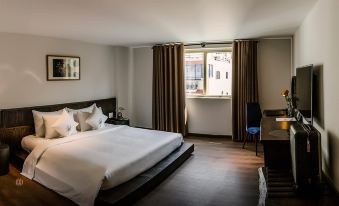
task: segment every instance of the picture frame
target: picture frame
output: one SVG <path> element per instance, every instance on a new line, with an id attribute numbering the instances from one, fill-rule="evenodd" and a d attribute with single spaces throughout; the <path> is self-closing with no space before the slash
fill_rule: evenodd
<path id="1" fill-rule="evenodd" d="M 47 81 L 52 81 L 73 80 L 80 80 L 80 57 L 78 56 L 73 56 L 53 55 L 46 55 L 47 76 Z"/>

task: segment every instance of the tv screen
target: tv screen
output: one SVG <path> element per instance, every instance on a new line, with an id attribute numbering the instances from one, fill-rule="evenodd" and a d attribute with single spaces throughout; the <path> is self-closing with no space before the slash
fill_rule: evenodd
<path id="1" fill-rule="evenodd" d="M 312 102 L 313 82 L 313 65 L 307 65 L 309 66 L 300 67 L 296 69 L 296 106 L 298 110 L 306 121 L 312 123 Z"/>

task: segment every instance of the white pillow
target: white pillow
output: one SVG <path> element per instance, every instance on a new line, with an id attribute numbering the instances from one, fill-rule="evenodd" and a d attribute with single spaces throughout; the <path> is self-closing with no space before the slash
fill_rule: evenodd
<path id="1" fill-rule="evenodd" d="M 74 121 L 73 114 L 69 114 L 65 109 L 54 124 L 51 125 L 52 129 L 53 128 L 63 137 L 69 136 L 77 133 L 76 126 L 79 124 Z"/>
<path id="2" fill-rule="evenodd" d="M 53 138 L 60 137 L 60 135 L 52 125 L 57 122 L 57 121 L 61 116 L 61 114 L 56 114 L 54 115 L 47 115 L 43 116 L 44 123 L 45 127 L 45 138 L 49 139 Z"/>
<path id="3" fill-rule="evenodd" d="M 96 107 L 96 103 L 92 104 L 91 106 L 79 109 L 75 109 L 67 108 L 65 109 L 69 112 L 76 113 L 80 111 L 83 112 L 92 112 L 94 107 Z"/>
<path id="4" fill-rule="evenodd" d="M 105 121 L 106 121 L 108 117 L 107 116 L 103 114 L 101 107 L 97 108 L 98 107 L 95 107 L 93 112 L 88 118 L 85 122 L 92 126 L 93 129 L 99 129 L 105 127 Z"/>
<path id="5" fill-rule="evenodd" d="M 44 123 L 43 116 L 50 115 L 52 115 L 61 114 L 63 110 L 56 111 L 52 112 L 41 112 L 34 110 L 32 110 L 34 122 L 36 136 L 43 137 L 45 136 L 45 127 Z"/>
<path id="6" fill-rule="evenodd" d="M 78 112 L 87 112 L 92 113 L 93 109 L 96 107 L 96 103 L 95 103 L 90 106 L 85 108 L 77 109 L 66 108 L 69 113 L 72 113 L 74 118 L 75 122 L 79 123 L 79 121 L 77 115 Z M 80 123 L 77 127 L 77 130 L 80 130 Z"/>
<path id="7" fill-rule="evenodd" d="M 78 129 L 82 132 L 89 130 L 93 129 L 92 128 L 86 121 L 91 114 L 90 112 L 81 112 L 81 111 L 77 113 L 77 117 L 79 122 L 79 125 L 80 129 Z"/>

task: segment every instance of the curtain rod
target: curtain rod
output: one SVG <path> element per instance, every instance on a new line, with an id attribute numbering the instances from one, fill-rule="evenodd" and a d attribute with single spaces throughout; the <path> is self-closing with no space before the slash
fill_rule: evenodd
<path id="1" fill-rule="evenodd" d="M 232 44 L 232 42 L 230 41 L 226 41 L 228 42 L 209 42 L 193 43 L 187 43 L 183 45 L 186 46 L 198 46 L 205 47 L 207 45 L 212 45 L 227 44 Z"/>
<path id="2" fill-rule="evenodd" d="M 258 39 L 236 39 L 233 41 L 217 42 L 208 42 L 192 43 L 185 43 L 184 46 L 198 46 L 205 47 L 207 45 L 218 45 L 227 44 L 225 45 L 233 44 L 233 42 L 244 41 L 256 41 L 254 42 L 259 43 L 260 40 Z M 156 44 L 151 48 L 153 48 L 155 46 L 159 46 L 175 44 L 181 44 L 177 42 L 175 42 L 173 43 Z"/>
<path id="3" fill-rule="evenodd" d="M 237 39 L 233 40 L 236 42 L 247 41 L 253 41 L 257 43 L 261 42 L 260 41 L 260 39 Z"/>
<path id="4" fill-rule="evenodd" d="M 234 39 L 233 41 L 217 42 L 209 42 L 191 43 L 185 43 L 184 46 L 198 46 L 205 47 L 207 45 L 215 45 L 228 44 L 232 44 L 233 42 L 246 41 L 256 41 L 254 42 L 258 43 L 263 39 L 292 39 L 292 37 L 290 36 L 282 36 L 280 37 L 263 37 L 255 39 Z M 153 46 L 158 46 L 174 44 L 180 44 L 179 42 L 175 42 L 173 43 L 156 44 Z"/>
<path id="5" fill-rule="evenodd" d="M 153 45 L 153 47 L 156 46 L 164 46 L 169 45 L 182 44 L 181 42 L 171 42 L 169 43 L 160 43 Z"/>
<path id="6" fill-rule="evenodd" d="M 186 46 L 198 46 L 205 47 L 207 45 L 213 45 L 228 44 L 233 44 L 233 42 L 246 41 L 256 41 L 254 42 L 259 43 L 260 40 L 258 39 L 235 39 L 234 41 L 218 42 L 209 42 L 193 43 L 188 43 L 183 45 Z"/>
<path id="7" fill-rule="evenodd" d="M 183 45 L 186 46 L 198 46 L 205 47 L 207 45 L 214 45 L 227 44 L 231 44 L 234 42 L 229 41 L 227 42 L 209 42 L 193 43 L 187 43 Z M 155 44 L 152 48 L 155 46 L 171 45 L 172 44 L 181 44 L 179 43 L 175 42 L 173 43 L 169 43 L 159 44 Z"/>

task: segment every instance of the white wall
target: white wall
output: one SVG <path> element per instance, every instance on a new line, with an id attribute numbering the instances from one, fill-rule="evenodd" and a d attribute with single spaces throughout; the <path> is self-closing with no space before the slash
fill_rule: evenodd
<path id="1" fill-rule="evenodd" d="M 0 109 L 17 107 L 41 105 L 80 101 L 104 98 L 115 96 L 115 67 L 120 67 L 119 62 L 115 62 L 117 54 L 114 47 L 93 44 L 77 41 L 17 34 L 0 33 Z M 81 66 L 81 81 L 46 81 L 46 54 L 71 55 L 80 56 Z"/>
<path id="2" fill-rule="evenodd" d="M 188 122 L 189 130 L 188 128 L 189 133 L 205 134 L 218 135 L 232 135 L 232 104 L 231 99 L 212 99 L 194 98 L 186 99 L 186 103 L 188 111 Z"/>
<path id="3" fill-rule="evenodd" d="M 318 85 L 319 94 L 317 97 L 319 106 L 316 109 L 316 113 L 314 121 L 314 126 L 322 133 L 321 142 L 323 161 L 323 170 L 335 186 L 339 192 L 339 129 L 338 125 L 339 119 L 339 83 L 338 79 L 339 75 L 339 54 L 338 50 L 339 46 L 339 26 L 338 22 L 339 16 L 338 10 L 339 6 L 339 1 L 335 0 L 319 0 L 311 11 L 295 34 L 294 39 L 295 67 L 310 64 L 316 65 L 316 73 L 320 76 L 320 81 Z"/>
<path id="4" fill-rule="evenodd" d="M 258 70 L 260 101 L 262 105 L 263 109 L 286 108 L 286 104 L 284 100 L 280 95 L 281 89 L 285 88 L 289 89 L 291 76 L 291 40 L 261 40 L 259 44 L 258 53 Z M 232 135 L 232 103 L 230 99 L 187 99 L 186 102 L 188 113 L 188 127 L 189 133 L 193 133 L 219 135 Z M 133 97 L 132 104 L 133 116 L 131 116 L 131 124 L 136 126 L 152 128 L 152 68 L 152 50 L 149 46 L 144 48 L 133 48 L 133 77 L 131 81 L 134 83 L 133 88 Z"/>
<path id="5" fill-rule="evenodd" d="M 134 81 L 133 90 L 133 114 L 131 117 L 131 124 L 136 126 L 150 128 L 152 127 L 152 88 L 153 52 L 151 47 L 145 47 L 141 48 L 133 48 L 133 83 Z M 192 133 L 210 134 L 221 135 L 231 135 L 232 118 L 231 117 L 231 100 L 217 99 L 187 99 L 186 103 L 188 111 L 189 132 Z"/>
<path id="6" fill-rule="evenodd" d="M 131 124 L 141 127 L 152 128 L 152 85 L 153 75 L 152 77 L 153 71 L 153 52 L 151 47 L 145 47 L 143 48 L 137 48 L 133 49 L 133 83 L 134 81 L 133 90 L 133 117 L 131 120 Z"/>
<path id="7" fill-rule="evenodd" d="M 262 39 L 258 45 L 258 77 L 259 101 L 262 110 L 269 109 L 279 109 L 287 107 L 285 99 L 279 95 L 283 89 L 288 89 L 290 92 L 291 76 L 291 48 L 291 39 Z"/>
<path id="8" fill-rule="evenodd" d="M 112 82 L 114 82 L 115 92 L 116 90 L 117 103 L 117 107 L 122 107 L 126 110 L 122 111 L 123 112 L 123 116 L 126 117 L 131 118 L 131 116 L 133 112 L 131 108 L 130 109 L 131 98 L 130 93 L 130 89 L 132 82 L 131 80 L 130 82 L 130 49 L 126 47 L 115 47 L 114 50 L 114 60 L 115 76 L 114 80 L 112 77 Z"/>

